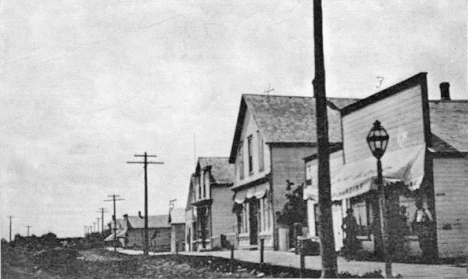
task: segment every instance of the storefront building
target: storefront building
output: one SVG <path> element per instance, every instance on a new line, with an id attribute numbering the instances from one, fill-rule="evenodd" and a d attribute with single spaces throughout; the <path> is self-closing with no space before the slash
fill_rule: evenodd
<path id="1" fill-rule="evenodd" d="M 331 177 L 334 232 L 337 251 L 342 248 L 345 236 L 342 227 L 346 211 L 351 208 L 357 223 L 357 237 L 363 250 L 382 254 L 383 246 L 376 181 L 377 171 L 376 160 L 372 155 L 366 141 L 366 137 L 374 122 L 379 120 L 390 136 L 387 150 L 382 158 L 383 180 L 386 197 L 390 240 L 403 256 L 422 256 L 429 259 L 461 256 L 468 240 L 468 220 L 465 202 L 468 196 L 468 100 L 451 100 L 447 85 L 442 85 L 442 100 L 428 101 L 426 73 L 421 73 L 347 107 L 341 109 L 343 140 L 342 150 L 336 150 L 331 155 Z M 315 226 L 317 221 L 314 206 L 316 202 L 317 160 L 313 156 L 306 159 L 306 178 L 309 188 L 304 197 L 308 199 L 309 211 L 309 227 Z M 420 229 L 421 219 L 416 207 L 418 203 L 422 203 L 422 210 L 429 212 L 423 235 Z"/>

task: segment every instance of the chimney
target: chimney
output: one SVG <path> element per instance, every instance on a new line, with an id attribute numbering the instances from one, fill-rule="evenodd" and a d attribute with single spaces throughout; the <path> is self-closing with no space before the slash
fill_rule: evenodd
<path id="1" fill-rule="evenodd" d="M 442 100 L 446 101 L 451 100 L 450 96 L 450 92 L 449 90 L 450 84 L 448 82 L 444 82 L 440 83 L 441 96 L 441 100 Z"/>

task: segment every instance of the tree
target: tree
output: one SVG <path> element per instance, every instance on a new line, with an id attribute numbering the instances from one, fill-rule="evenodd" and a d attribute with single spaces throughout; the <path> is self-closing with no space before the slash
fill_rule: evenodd
<path id="1" fill-rule="evenodd" d="M 286 181 L 287 185 L 286 186 L 287 194 L 285 195 L 288 201 L 287 201 L 282 210 L 278 215 L 278 223 L 292 227 L 294 223 L 300 223 L 306 226 L 307 222 L 307 205 L 303 198 L 303 194 L 304 184 L 298 185 L 293 191 L 292 188 L 295 184 L 287 179 Z"/>

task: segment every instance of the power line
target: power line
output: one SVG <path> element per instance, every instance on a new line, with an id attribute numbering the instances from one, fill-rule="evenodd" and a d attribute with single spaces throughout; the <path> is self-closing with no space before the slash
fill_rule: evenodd
<path id="1" fill-rule="evenodd" d="M 149 251 L 148 240 L 148 181 L 147 168 L 148 164 L 163 164 L 163 162 L 150 162 L 148 161 L 148 157 L 152 157 L 154 158 L 158 156 L 154 155 L 148 155 L 146 152 L 142 155 L 133 155 L 136 157 L 144 157 L 144 162 L 127 161 L 128 164 L 142 164 L 144 165 L 144 169 L 145 185 L 144 184 L 145 192 L 145 206 L 144 204 L 145 210 L 145 216 L 144 241 L 144 255 L 148 255 Z"/>
<path id="2" fill-rule="evenodd" d="M 113 203 L 113 207 L 114 213 L 113 217 L 114 227 L 114 251 L 116 254 L 117 250 L 117 244 L 116 240 L 117 240 L 116 234 L 117 230 L 116 213 L 116 201 L 121 201 L 125 200 L 119 197 L 121 196 L 117 195 L 113 194 L 114 195 L 108 195 L 108 197 L 112 197 L 112 200 L 103 200 L 107 202 L 112 201 Z"/>

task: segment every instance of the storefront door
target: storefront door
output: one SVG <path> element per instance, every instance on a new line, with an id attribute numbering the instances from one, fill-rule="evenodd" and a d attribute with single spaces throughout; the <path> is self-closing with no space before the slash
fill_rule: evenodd
<path id="1" fill-rule="evenodd" d="M 249 213 L 250 233 L 250 245 L 257 245 L 258 243 L 258 216 L 259 200 L 254 198 L 250 200 L 249 205 Z"/>

